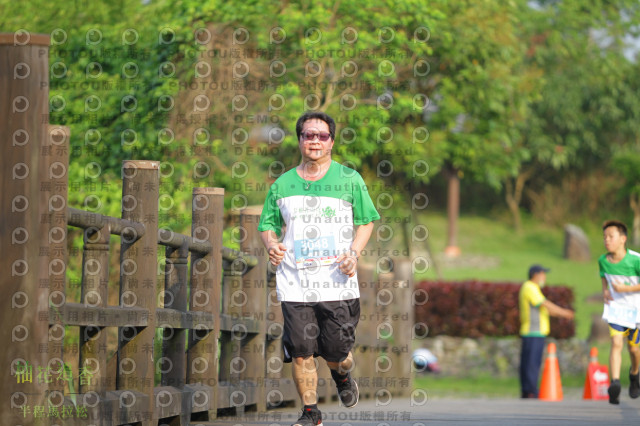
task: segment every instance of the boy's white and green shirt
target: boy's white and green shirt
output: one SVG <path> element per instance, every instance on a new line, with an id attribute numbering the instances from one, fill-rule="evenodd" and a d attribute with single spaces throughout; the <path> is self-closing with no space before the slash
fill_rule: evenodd
<path id="1" fill-rule="evenodd" d="M 640 284 L 640 253 L 627 249 L 627 253 L 623 259 L 616 263 L 610 262 L 607 258 L 607 254 L 603 254 L 598 260 L 600 276 L 606 279 L 612 297 L 614 301 L 630 307 L 640 309 L 640 292 L 617 293 L 610 284 L 614 283 L 623 284 L 628 286 Z"/>
<path id="2" fill-rule="evenodd" d="M 273 183 L 266 198 L 258 227 L 259 231 L 273 230 L 280 238 L 283 226 L 287 228 L 282 242 L 287 248 L 283 260 L 277 268 L 276 283 L 277 296 L 279 301 L 312 302 L 346 300 L 360 297 L 357 275 L 350 278 L 339 271 L 335 261 L 338 255 L 349 251 L 353 240 L 354 225 L 364 225 L 380 218 L 370 197 L 366 186 L 359 172 L 333 161 L 325 175 L 318 181 L 304 181 L 294 168 L 286 172 Z"/>

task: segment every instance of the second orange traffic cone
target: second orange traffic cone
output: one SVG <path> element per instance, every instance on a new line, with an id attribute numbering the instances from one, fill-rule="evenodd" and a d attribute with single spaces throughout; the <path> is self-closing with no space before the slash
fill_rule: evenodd
<path id="1" fill-rule="evenodd" d="M 584 385 L 583 399 L 604 400 L 608 400 L 608 388 L 609 386 L 608 367 L 598 364 L 598 352 L 596 347 L 592 347 L 590 353 L 590 361 L 588 367 Z"/>
<path id="2" fill-rule="evenodd" d="M 539 399 L 550 401 L 561 401 L 563 398 L 562 386 L 558 360 L 556 354 L 556 347 L 555 343 L 549 343 L 547 349 L 547 356 L 544 367 L 539 394 Z"/>

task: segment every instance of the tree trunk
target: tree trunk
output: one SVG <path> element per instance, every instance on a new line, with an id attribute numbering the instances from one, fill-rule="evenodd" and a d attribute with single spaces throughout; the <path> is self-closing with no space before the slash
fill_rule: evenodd
<path id="1" fill-rule="evenodd" d="M 457 245 L 458 225 L 460 198 L 460 181 L 457 168 L 450 167 L 446 174 L 448 182 L 448 200 L 447 205 L 448 227 L 448 233 L 447 246 L 445 249 L 445 255 L 452 257 L 458 257 L 461 253 L 460 249 Z"/>
<path id="2" fill-rule="evenodd" d="M 514 185 L 509 178 L 505 183 L 505 196 L 506 202 L 513 219 L 514 228 L 516 232 L 521 233 L 521 217 L 519 208 L 519 204 L 516 200 L 513 193 Z"/>
<path id="3" fill-rule="evenodd" d="M 632 239 L 632 243 L 636 248 L 640 243 L 640 195 L 636 193 L 637 194 L 631 194 L 630 199 L 630 206 L 633 212 L 633 218 Z"/>
<path id="4" fill-rule="evenodd" d="M 438 263 L 433 255 L 430 245 L 429 238 L 428 236 L 424 241 L 424 247 L 429 257 L 430 265 L 432 265 L 435 272 L 438 280 L 442 280 L 443 278 L 442 274 L 439 268 Z M 413 224 L 419 224 L 418 216 L 415 209 L 412 209 L 411 213 L 412 223 L 407 223 L 405 227 L 403 227 L 406 231 L 407 226 L 413 228 Z M 414 256 L 409 251 L 409 258 L 414 259 Z M 409 234 L 407 229 L 407 239 Z M 412 246 L 412 243 L 407 245 Z"/>
<path id="5" fill-rule="evenodd" d="M 532 174 L 533 170 L 529 169 L 518 174 L 513 182 L 508 178 L 505 183 L 505 198 L 509 209 L 513 217 L 514 228 L 517 233 L 522 232 L 521 216 L 519 207 L 522 200 L 525 184 Z"/>

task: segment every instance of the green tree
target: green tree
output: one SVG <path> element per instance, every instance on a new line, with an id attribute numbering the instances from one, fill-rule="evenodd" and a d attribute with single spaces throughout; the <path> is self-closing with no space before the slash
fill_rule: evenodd
<path id="1" fill-rule="evenodd" d="M 465 177 L 497 187 L 500 183 L 501 169 L 513 169 L 519 161 L 518 157 L 504 155 L 519 137 L 514 131 L 518 123 L 526 119 L 526 108 L 535 86 L 528 83 L 534 78 L 523 62 L 525 44 L 520 40 L 521 6 L 518 2 L 499 3 L 488 1 L 475 2 L 460 1 L 448 3 L 445 12 L 449 18 L 444 37 L 438 38 L 434 51 L 438 69 L 435 97 L 437 104 L 429 122 L 432 134 L 440 133 L 438 140 L 441 145 L 443 170 L 448 182 L 448 217 L 449 221 L 448 244 L 450 252 L 455 255 L 460 178 Z"/>
<path id="2" fill-rule="evenodd" d="M 635 134 L 635 129 L 629 128 L 629 119 L 637 114 L 636 101 L 627 96 L 628 79 L 633 75 L 630 62 L 624 57 L 622 38 L 631 31 L 630 20 L 638 8 L 629 1 L 613 2 L 597 7 L 585 7 L 583 2 L 564 1 L 560 2 L 540 2 L 538 7 L 527 6 L 521 10 L 523 38 L 527 43 L 525 66 L 533 72 L 528 83 L 536 89 L 527 103 L 527 119 L 515 123 L 510 153 L 518 158 L 512 162 L 503 157 L 505 163 L 496 176 L 503 182 L 506 202 L 513 217 L 515 228 L 520 229 L 520 206 L 527 182 L 532 179 L 543 179 L 549 170 L 589 170 L 608 160 L 611 142 L 625 140 Z M 601 41 L 604 33 L 609 39 L 608 44 Z"/>
<path id="3" fill-rule="evenodd" d="M 370 190 L 384 216 L 406 216 L 412 207 L 425 208 L 428 201 L 424 187 L 432 175 L 430 168 L 438 166 L 440 144 L 435 144 L 422 118 L 432 87 L 430 83 L 431 34 L 442 36 L 441 24 L 446 18 L 440 10 L 441 2 L 434 2 L 430 5 L 414 0 L 395 2 L 377 0 L 368 2 L 366 10 L 353 2 L 288 2 L 276 10 L 267 6 L 268 2 L 257 2 L 250 7 L 264 11 L 259 16 L 230 3 L 220 4 L 212 14 L 202 18 L 202 24 L 213 36 L 207 46 L 208 51 L 237 51 L 238 58 L 222 58 L 211 66 L 211 76 L 204 78 L 207 87 L 226 85 L 228 90 L 211 90 L 207 96 L 224 100 L 212 106 L 213 113 L 228 118 L 224 123 L 215 123 L 208 127 L 212 134 L 237 132 L 244 136 L 232 144 L 234 149 L 219 156 L 222 164 L 241 164 L 246 174 L 227 173 L 227 184 L 248 203 L 261 203 L 264 197 L 266 173 L 270 183 L 283 171 L 297 164 L 299 157 L 294 129 L 296 120 L 304 110 L 324 110 L 335 118 L 339 127 L 334 156 L 339 161 L 358 169 L 372 185 Z M 237 79 L 227 71 L 238 64 L 252 71 Z M 176 133 L 186 138 L 198 125 L 186 124 L 177 127 Z M 174 111 L 173 116 L 189 115 L 189 101 Z M 192 76 L 185 76 L 185 84 L 195 80 Z"/>
<path id="4" fill-rule="evenodd" d="M 640 151 L 637 147 L 637 141 L 635 148 L 628 147 L 620 151 L 614 155 L 611 165 L 614 172 L 620 176 L 623 181 L 622 193 L 625 198 L 628 198 L 629 206 L 633 214 L 632 231 L 632 244 L 636 246 L 640 245 Z"/>

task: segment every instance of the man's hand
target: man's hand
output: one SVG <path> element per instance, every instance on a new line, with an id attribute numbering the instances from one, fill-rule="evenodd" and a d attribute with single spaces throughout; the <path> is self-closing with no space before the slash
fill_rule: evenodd
<path id="1" fill-rule="evenodd" d="M 272 245 L 267 249 L 269 256 L 270 263 L 275 266 L 279 265 L 283 259 L 284 255 L 287 250 L 286 246 L 282 243 L 277 243 Z"/>
<path id="2" fill-rule="evenodd" d="M 610 301 L 613 301 L 613 298 L 609 289 L 608 288 L 604 288 L 606 289 L 603 289 L 603 299 L 605 304 L 609 304 Z"/>
<path id="3" fill-rule="evenodd" d="M 357 262 L 357 258 L 353 255 L 343 253 L 343 254 L 339 255 L 335 262 L 339 264 L 339 270 L 344 274 L 352 278 L 356 273 Z"/>

